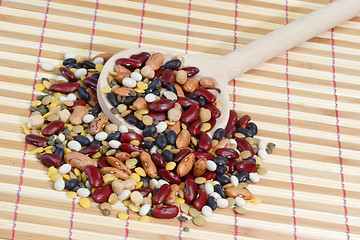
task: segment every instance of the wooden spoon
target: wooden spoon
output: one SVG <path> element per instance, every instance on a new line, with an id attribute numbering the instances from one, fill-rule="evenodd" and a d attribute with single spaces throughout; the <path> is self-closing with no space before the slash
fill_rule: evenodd
<path id="1" fill-rule="evenodd" d="M 338 0 L 270 33 L 225 56 L 215 60 L 197 57 L 184 54 L 185 62 L 185 66 L 197 66 L 200 70 L 197 76 L 200 77 L 204 76 L 213 77 L 217 80 L 218 86 L 221 90 L 219 97 L 223 104 L 222 115 L 217 120 L 216 126 L 211 130 L 210 135 L 218 128 L 225 128 L 228 120 L 229 112 L 229 103 L 228 82 L 243 73 L 301 43 L 306 41 L 335 26 L 360 14 L 360 0 Z M 107 83 L 108 71 L 114 71 L 115 61 L 120 58 L 127 58 L 134 54 L 145 51 L 151 53 L 160 52 L 166 55 L 179 55 L 179 53 L 158 49 L 136 48 L 138 49 L 131 49 L 120 52 L 111 57 L 104 66 L 98 81 L 97 92 L 99 103 L 103 111 L 110 120 L 115 124 L 119 126 L 123 124 L 139 133 L 142 131 L 136 127 L 127 123 L 119 114 L 115 115 L 110 112 L 111 106 L 106 97 L 101 91 L 102 87 L 109 84 Z"/>

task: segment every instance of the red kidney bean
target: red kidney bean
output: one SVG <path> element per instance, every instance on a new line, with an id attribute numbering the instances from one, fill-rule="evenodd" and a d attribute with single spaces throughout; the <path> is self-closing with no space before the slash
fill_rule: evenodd
<path id="1" fill-rule="evenodd" d="M 44 137 L 33 134 L 29 134 L 28 136 L 27 134 L 25 138 L 26 142 L 27 142 L 36 146 L 41 147 L 47 147 L 48 145 L 48 140 L 45 138 Z"/>
<path id="2" fill-rule="evenodd" d="M 153 217 L 163 219 L 169 219 L 174 218 L 178 215 L 179 211 L 179 208 L 175 205 L 170 205 L 166 206 L 158 206 L 153 210 L 152 215 Z"/>
<path id="3" fill-rule="evenodd" d="M 175 156 L 173 161 L 176 163 L 180 161 L 186 156 L 191 153 L 191 150 L 188 148 L 184 148 L 186 149 L 183 149 Z"/>
<path id="4" fill-rule="evenodd" d="M 220 95 L 221 93 L 221 89 L 216 87 L 211 88 L 207 87 L 205 87 L 205 89 L 210 90 L 211 89 L 216 90 Z"/>
<path id="5" fill-rule="evenodd" d="M 197 151 L 193 152 L 193 153 L 196 159 L 205 158 L 208 160 L 211 160 L 215 158 L 216 157 L 212 154 L 208 152 L 204 152 Z"/>
<path id="6" fill-rule="evenodd" d="M 189 67 L 185 67 L 181 69 L 184 70 L 186 72 L 188 77 L 190 77 L 196 75 L 198 73 L 199 73 L 200 70 L 196 67 L 191 66 Z"/>
<path id="7" fill-rule="evenodd" d="M 67 108 L 71 113 L 75 108 L 77 106 L 86 106 L 86 101 L 82 99 L 77 99 L 79 100 L 75 100 L 73 106 L 67 107 Z"/>
<path id="8" fill-rule="evenodd" d="M 103 178 L 101 173 L 100 172 L 98 168 L 92 165 L 87 165 L 86 167 L 85 165 L 84 171 L 88 178 L 90 186 L 95 187 L 93 188 L 98 188 L 102 186 L 103 182 Z"/>
<path id="9" fill-rule="evenodd" d="M 194 200 L 193 204 L 194 208 L 200 211 L 202 207 L 206 204 L 207 199 L 207 195 L 205 190 L 204 188 L 200 188 L 198 191 L 198 195 L 196 199 Z"/>
<path id="10" fill-rule="evenodd" d="M 216 178 L 217 175 L 216 172 L 210 171 L 205 172 L 202 176 L 203 177 L 204 177 L 208 180 L 212 180 Z"/>
<path id="11" fill-rule="evenodd" d="M 117 60 L 116 59 L 115 64 L 119 64 L 128 68 L 138 68 L 142 65 L 141 61 L 140 61 L 136 59 L 125 58 L 121 58 Z"/>
<path id="12" fill-rule="evenodd" d="M 59 69 L 60 71 L 67 80 L 72 82 L 76 82 L 77 80 L 74 73 L 69 69 L 65 67 L 60 67 Z"/>
<path id="13" fill-rule="evenodd" d="M 120 147 L 120 150 L 124 152 L 130 153 L 135 152 L 144 152 L 146 151 L 142 148 L 129 143 L 122 143 Z"/>
<path id="14" fill-rule="evenodd" d="M 236 150 L 229 148 L 220 148 L 216 150 L 216 154 L 223 157 L 230 159 L 232 159 L 239 158 L 239 154 Z"/>
<path id="15" fill-rule="evenodd" d="M 150 112 L 146 115 L 148 115 L 154 119 L 152 120 L 164 121 L 168 118 L 167 117 L 166 113 L 162 112 Z"/>
<path id="16" fill-rule="evenodd" d="M 231 136 L 232 138 L 237 131 L 237 129 L 235 125 L 227 124 L 226 128 L 225 129 L 225 136 L 228 136 L 226 135 L 231 134 Z"/>
<path id="17" fill-rule="evenodd" d="M 189 124 L 188 129 L 191 134 L 196 135 L 200 134 L 201 133 L 201 129 L 202 123 L 200 120 L 195 120 Z"/>
<path id="18" fill-rule="evenodd" d="M 230 110 L 229 115 L 229 117 L 227 125 L 236 125 L 237 121 L 237 114 L 235 110 Z"/>
<path id="19" fill-rule="evenodd" d="M 204 106 L 204 108 L 209 109 L 211 112 L 211 117 L 216 119 L 217 117 L 218 119 L 221 115 L 221 111 L 214 105 L 209 103 L 206 103 Z"/>
<path id="20" fill-rule="evenodd" d="M 203 88 L 197 88 L 195 91 L 199 96 L 204 98 L 207 102 L 212 104 L 213 103 L 217 100 L 216 96 L 207 90 Z"/>
<path id="21" fill-rule="evenodd" d="M 193 99 L 186 97 L 178 97 L 177 102 L 184 108 L 190 107 L 190 106 L 195 104 L 198 105 L 199 105 L 199 102 Z"/>
<path id="22" fill-rule="evenodd" d="M 99 159 L 97 163 L 99 169 L 100 169 L 104 167 L 110 167 L 110 166 L 107 161 L 107 157 L 106 155 L 102 155 Z"/>
<path id="23" fill-rule="evenodd" d="M 52 122 L 43 129 L 42 134 L 45 136 L 49 136 L 53 135 L 62 130 L 64 126 L 64 122 L 60 121 L 62 120 L 57 120 Z"/>
<path id="24" fill-rule="evenodd" d="M 181 183 L 181 179 L 173 172 L 165 169 L 159 169 L 158 172 L 161 177 L 167 181 L 172 184 L 179 184 Z"/>
<path id="25" fill-rule="evenodd" d="M 186 202 L 186 203 L 191 204 L 195 198 L 196 197 L 197 189 L 197 185 L 193 179 L 189 178 L 188 177 L 185 181 L 185 189 L 184 198 Z"/>
<path id="26" fill-rule="evenodd" d="M 248 127 L 248 124 L 251 119 L 252 118 L 248 115 L 245 115 L 240 118 L 239 119 L 237 122 L 237 127 L 246 128 Z"/>
<path id="27" fill-rule="evenodd" d="M 180 121 L 183 123 L 187 124 L 193 121 L 198 117 L 200 113 L 200 109 L 199 105 L 191 105 L 181 116 Z"/>
<path id="28" fill-rule="evenodd" d="M 175 102 L 173 100 L 167 99 L 162 99 L 158 100 L 149 104 L 148 106 L 151 111 L 159 112 L 163 112 L 167 111 L 175 106 Z"/>
<path id="29" fill-rule="evenodd" d="M 184 180 L 189 179 L 192 181 L 196 180 L 195 179 L 195 178 L 192 173 L 189 173 L 182 178 L 186 179 Z"/>
<path id="30" fill-rule="evenodd" d="M 142 52 L 138 54 L 135 54 L 131 55 L 130 59 L 134 59 L 140 61 L 142 65 L 143 64 L 144 64 L 151 54 L 147 52 Z"/>
<path id="31" fill-rule="evenodd" d="M 165 167 L 166 163 L 166 162 L 163 156 L 162 155 L 158 153 L 155 153 L 151 155 L 153 162 L 159 167 Z"/>
<path id="32" fill-rule="evenodd" d="M 240 148 L 241 151 L 250 151 L 251 155 L 248 157 L 253 157 L 254 155 L 254 151 L 252 147 L 248 141 L 244 139 L 240 138 L 239 137 L 236 141 L 237 143 L 237 147 Z"/>
<path id="33" fill-rule="evenodd" d="M 216 119 L 213 118 L 211 119 L 206 123 L 209 123 L 210 125 L 210 129 L 209 129 L 206 131 L 204 132 L 207 132 L 214 128 L 214 127 L 216 123 Z"/>
<path id="34" fill-rule="evenodd" d="M 233 174 L 233 173 L 235 170 L 235 164 L 236 164 L 235 160 L 231 159 L 230 159 L 227 166 L 228 166 L 228 173 Z"/>
<path id="35" fill-rule="evenodd" d="M 64 83 L 54 84 L 50 87 L 50 91 L 54 92 L 67 93 L 71 93 L 77 90 L 80 86 L 81 85 L 77 82 L 71 82 L 67 83 Z"/>
<path id="36" fill-rule="evenodd" d="M 155 71 L 155 77 L 153 78 L 160 78 L 160 77 L 165 69 L 162 65 L 158 70 Z"/>
<path id="37" fill-rule="evenodd" d="M 98 203 L 102 203 L 107 201 L 109 197 L 113 192 L 110 185 L 105 185 L 104 187 L 96 189 L 92 194 L 92 199 L 93 197 L 94 202 Z"/>
<path id="38" fill-rule="evenodd" d="M 145 197 L 149 195 L 152 191 L 150 188 L 138 188 L 140 189 L 135 189 L 131 190 L 132 192 L 137 191 L 139 191 L 143 197 Z"/>
<path id="39" fill-rule="evenodd" d="M 100 151 L 100 147 L 96 145 L 92 145 L 94 146 L 90 146 L 80 150 L 79 152 L 86 155 L 91 156 Z"/>
<path id="40" fill-rule="evenodd" d="M 90 77 L 86 77 L 83 81 L 84 84 L 89 87 L 95 91 L 97 91 L 97 85 L 98 79 Z"/>
<path id="41" fill-rule="evenodd" d="M 236 163 L 235 166 L 236 170 L 239 172 L 246 172 L 250 173 L 251 172 L 255 172 L 257 171 L 257 167 L 255 162 L 251 160 L 243 160 L 241 161 Z"/>
<path id="42" fill-rule="evenodd" d="M 162 73 L 161 79 L 162 79 L 164 84 L 167 84 L 165 83 L 170 82 L 174 84 L 175 83 L 175 79 L 176 79 L 174 71 L 170 69 L 165 69 Z"/>
<path id="43" fill-rule="evenodd" d="M 141 140 L 143 139 L 142 136 L 140 134 L 133 132 L 125 132 L 127 133 L 123 133 L 120 138 L 120 142 L 125 143 L 129 143 L 133 140 L 143 141 Z"/>
<path id="44" fill-rule="evenodd" d="M 40 160 L 42 163 L 44 165 L 48 167 L 54 166 L 55 167 L 60 167 L 62 163 L 62 160 L 60 156 L 54 154 L 46 153 L 41 156 Z"/>
<path id="45" fill-rule="evenodd" d="M 206 133 L 202 132 L 201 132 L 199 136 L 198 147 L 200 149 L 204 151 L 209 151 L 211 149 L 212 145 L 212 141 L 210 137 Z"/>
<path id="46" fill-rule="evenodd" d="M 171 192 L 171 188 L 169 184 L 165 184 L 161 186 L 153 197 L 152 199 L 152 203 L 155 205 L 157 205 L 163 203 L 167 198 Z"/>

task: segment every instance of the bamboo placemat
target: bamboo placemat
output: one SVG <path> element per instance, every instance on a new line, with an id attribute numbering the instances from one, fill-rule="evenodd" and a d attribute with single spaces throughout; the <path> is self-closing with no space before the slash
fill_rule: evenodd
<path id="1" fill-rule="evenodd" d="M 103 51 L 116 52 L 129 48 L 148 46 L 181 50 L 187 53 L 212 58 L 225 54 L 279 27 L 319 8 L 332 0 L 147 0 L 73 0 L 69 1 L 63 0 L 0 0 L 1 31 L 0 42 L 0 237 L 6 239 L 332 239 L 360 239 L 360 156 L 360 17 L 355 18 L 275 58 L 240 76 L 229 85 L 231 105 L 241 114 L 249 114 L 259 127 L 259 138 L 276 143 L 277 148 L 263 164 L 269 171 L 258 184 L 250 184 L 250 190 L 263 200 L 261 204 L 250 204 L 246 206 L 248 213 L 243 216 L 235 215 L 231 209 L 216 210 L 205 227 L 197 227 L 188 222 L 180 225 L 178 220 L 153 220 L 147 224 L 139 222 L 137 215 L 131 213 L 128 222 L 115 218 L 116 208 L 110 217 L 103 216 L 95 206 L 86 210 L 81 208 L 76 200 L 67 199 L 64 192 L 54 191 L 46 173 L 46 168 L 26 152 L 32 147 L 25 144 L 20 124 L 27 122 L 29 104 L 34 96 L 34 81 L 53 76 L 39 68 L 39 63 L 48 60 L 59 66 L 65 53 L 70 51 L 86 56 L 93 56 Z M 182 231 L 185 226 L 190 228 L 189 232 Z"/>

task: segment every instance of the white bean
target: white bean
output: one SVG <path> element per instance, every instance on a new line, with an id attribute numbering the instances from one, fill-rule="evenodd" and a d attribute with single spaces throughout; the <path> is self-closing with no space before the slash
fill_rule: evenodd
<path id="1" fill-rule="evenodd" d="M 77 151 L 80 151 L 81 149 L 81 145 L 78 141 L 74 140 L 70 140 L 72 141 L 69 141 L 67 145 L 69 149 Z"/>
<path id="2" fill-rule="evenodd" d="M 139 215 L 142 216 L 146 215 L 150 210 L 151 209 L 151 205 L 149 204 L 145 204 L 140 208 L 139 213 Z"/>
<path id="3" fill-rule="evenodd" d="M 111 148 L 118 149 L 120 147 L 121 143 L 120 141 L 116 140 L 111 140 L 109 141 L 109 145 Z"/>
<path id="4" fill-rule="evenodd" d="M 260 177 L 259 177 L 258 173 L 249 173 L 249 178 L 252 182 L 256 183 L 260 181 Z"/>
<path id="5" fill-rule="evenodd" d="M 57 179 L 54 184 L 54 186 L 55 190 L 60 191 L 62 191 L 65 187 L 65 182 L 64 180 L 60 178 L 61 179 Z"/>
<path id="6" fill-rule="evenodd" d="M 209 206 L 205 205 L 206 206 L 203 206 L 201 210 L 202 214 L 206 217 L 208 217 L 212 215 L 212 210 Z"/>
<path id="7" fill-rule="evenodd" d="M 41 65 L 42 69 L 46 71 L 52 71 L 54 70 L 54 66 L 51 62 L 47 61 L 44 61 Z"/>
<path id="8" fill-rule="evenodd" d="M 77 191 L 78 196 L 83 197 L 81 198 L 87 197 L 91 194 L 90 193 L 89 189 L 85 188 L 79 188 Z"/>
<path id="9" fill-rule="evenodd" d="M 157 133 L 161 133 L 165 131 L 167 128 L 168 127 L 166 122 L 162 121 L 163 122 L 160 122 L 156 125 Z"/>
<path id="10" fill-rule="evenodd" d="M 210 183 L 206 183 L 204 189 L 205 187 L 205 190 L 207 194 L 208 195 L 209 195 L 214 192 L 214 188 L 212 184 Z"/>
<path id="11" fill-rule="evenodd" d="M 75 60 L 78 56 L 79 55 L 73 52 L 67 52 L 64 57 L 64 59 L 73 58 L 75 58 Z"/>
<path id="12" fill-rule="evenodd" d="M 80 68 L 76 70 L 74 74 L 77 79 L 80 79 L 81 76 L 86 76 L 87 72 L 86 68 Z"/>
<path id="13" fill-rule="evenodd" d="M 77 97 L 74 93 L 70 93 L 67 95 L 67 99 L 71 101 L 74 101 L 78 98 Z"/>
<path id="14" fill-rule="evenodd" d="M 71 168 L 72 168 L 70 164 L 62 164 L 64 165 L 60 166 L 59 171 L 59 173 L 64 174 L 68 173 L 69 171 L 70 173 Z"/>
<path id="15" fill-rule="evenodd" d="M 134 88 L 136 85 L 137 84 L 135 80 L 131 78 L 125 77 L 122 81 L 123 86 L 131 88 Z"/>
<path id="16" fill-rule="evenodd" d="M 239 180 L 236 176 L 232 175 L 230 178 L 231 182 L 235 187 L 239 185 Z"/>
<path id="17" fill-rule="evenodd" d="M 85 123 L 90 123 L 93 119 L 94 121 L 95 116 L 94 118 L 94 115 L 90 114 L 86 114 L 85 116 L 84 114 L 83 121 Z"/>
<path id="18" fill-rule="evenodd" d="M 218 198 L 220 199 L 216 199 L 217 203 L 217 207 L 222 208 L 227 208 L 229 204 L 228 200 L 223 198 Z"/>
<path id="19" fill-rule="evenodd" d="M 121 133 L 125 133 L 129 131 L 127 127 L 125 125 L 121 125 L 119 126 L 119 130 Z"/>
<path id="20" fill-rule="evenodd" d="M 156 95 L 155 95 L 151 93 L 148 94 L 144 96 L 146 97 L 144 99 L 147 101 L 145 102 L 151 103 L 155 101 L 156 99 Z"/>
<path id="21" fill-rule="evenodd" d="M 208 171 L 215 171 L 217 168 L 217 166 L 215 162 L 211 160 L 207 160 L 207 166 L 206 167 Z"/>
<path id="22" fill-rule="evenodd" d="M 235 200 L 235 204 L 240 207 L 244 207 L 246 202 L 245 201 L 244 199 L 240 197 L 236 197 Z"/>
<path id="23" fill-rule="evenodd" d="M 94 59 L 93 62 L 95 64 L 103 64 L 104 63 L 104 59 L 102 57 L 98 57 Z"/>
<path id="24" fill-rule="evenodd" d="M 118 199 L 121 201 L 128 199 L 131 193 L 131 191 L 126 189 L 124 190 L 119 194 Z"/>
<path id="25" fill-rule="evenodd" d="M 140 73 L 136 72 L 132 72 L 130 76 L 131 78 L 138 82 L 142 80 L 142 75 Z"/>
<path id="26" fill-rule="evenodd" d="M 103 141 L 106 140 L 107 136 L 108 138 L 108 134 L 106 132 L 102 131 L 100 132 L 95 135 L 95 139 L 99 141 Z"/>
<path id="27" fill-rule="evenodd" d="M 264 148 L 260 148 L 262 149 L 259 149 L 257 154 L 261 159 L 266 160 L 268 156 L 268 154 Z"/>

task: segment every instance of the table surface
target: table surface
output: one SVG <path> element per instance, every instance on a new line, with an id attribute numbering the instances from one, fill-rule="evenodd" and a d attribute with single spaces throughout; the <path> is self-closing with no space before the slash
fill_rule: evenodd
<path id="1" fill-rule="evenodd" d="M 121 221 L 115 217 L 116 207 L 110 217 L 102 216 L 95 205 L 89 209 L 80 208 L 77 200 L 66 199 L 65 192 L 56 192 L 46 174 L 46 169 L 33 156 L 27 155 L 32 146 L 24 145 L 24 137 L 20 125 L 27 122 L 29 104 L 36 93 L 33 89 L 35 82 L 43 77 L 53 77 L 54 73 L 45 72 L 38 66 L 44 61 L 50 61 L 56 65 L 60 64 L 65 52 L 75 52 L 83 56 L 93 56 L 101 52 L 117 52 L 125 49 L 145 46 L 179 50 L 191 54 L 214 58 L 224 55 L 279 27 L 319 8 L 324 5 L 329 4 L 330 0 L 151 0 L 117 0 L 47 0 L 0 0 L 0 129 L 0 238 L 11 239 L 247 239 L 360 239 L 360 163 L 359 156 L 360 144 L 360 16 L 353 19 L 261 65 L 230 82 L 229 87 L 231 106 L 240 114 L 249 114 L 259 128 L 259 138 L 276 143 L 277 148 L 262 165 L 269 170 L 259 183 L 250 185 L 249 189 L 262 200 L 261 204 L 246 204 L 248 214 L 241 216 L 237 215 L 230 209 L 216 210 L 204 227 L 197 227 L 188 221 L 180 226 L 179 221 L 152 219 L 151 223 L 140 223 L 137 214 L 130 213 L 129 221 Z M 182 232 L 182 227 L 190 227 L 190 232 Z"/>

